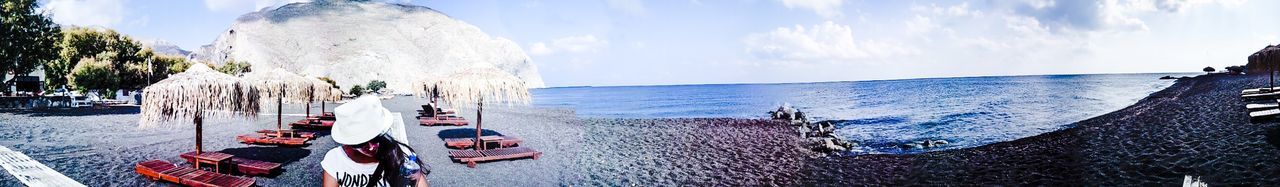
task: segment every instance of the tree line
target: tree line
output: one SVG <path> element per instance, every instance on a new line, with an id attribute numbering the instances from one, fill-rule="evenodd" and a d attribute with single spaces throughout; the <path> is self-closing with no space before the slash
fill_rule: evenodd
<path id="1" fill-rule="evenodd" d="M 0 80 L 4 80 L 8 74 L 19 75 L 27 75 L 38 70 L 44 70 L 45 90 L 54 90 L 65 86 L 70 89 L 81 91 L 96 90 L 103 91 L 125 89 L 139 89 L 166 78 L 170 75 L 184 71 L 192 64 L 186 57 L 160 54 L 155 53 L 152 49 L 143 47 L 139 41 L 110 29 L 69 26 L 65 28 L 54 23 L 46 12 L 39 12 L 37 0 L 8 0 L 0 4 L 0 74 Z M 250 71 L 249 63 L 232 60 L 217 69 L 222 72 L 234 75 Z"/>

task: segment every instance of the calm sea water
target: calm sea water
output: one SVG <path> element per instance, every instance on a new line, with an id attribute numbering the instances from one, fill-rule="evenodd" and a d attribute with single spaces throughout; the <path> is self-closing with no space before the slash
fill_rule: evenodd
<path id="1" fill-rule="evenodd" d="M 1117 74 L 1017 76 L 949 78 L 782 84 L 747 84 L 550 88 L 533 90 L 535 106 L 546 107 L 572 108 L 582 117 L 617 118 L 664 118 L 709 117 L 766 118 L 767 112 L 787 102 L 817 120 L 837 120 L 837 135 L 860 142 L 861 146 L 853 152 L 868 153 L 909 153 L 970 147 L 1017 139 L 1066 128 L 1072 123 L 1123 108 L 1150 94 L 1173 84 L 1173 80 L 1158 80 L 1162 75 L 1189 76 L 1194 74 L 1161 73 L 1157 74 Z M 946 140 L 951 143 L 939 148 L 924 150 L 902 150 L 896 145 L 923 140 Z"/>

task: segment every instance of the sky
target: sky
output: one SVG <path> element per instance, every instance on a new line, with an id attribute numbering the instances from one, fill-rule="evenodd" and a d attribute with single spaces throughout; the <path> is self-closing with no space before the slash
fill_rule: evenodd
<path id="1" fill-rule="evenodd" d="M 1170 72 L 1195 72 L 1206 66 L 1220 67 L 1245 64 L 1248 55 L 1269 44 L 1280 44 L 1280 11 L 1268 10 L 1280 6 L 1280 1 L 1244 0 L 1085 0 L 917 1 L 806 0 L 609 0 L 597 1 L 499 0 L 393 0 L 389 2 L 426 6 L 475 26 L 490 35 L 516 41 L 529 55 L 549 86 L 595 86 L 814 82 L 974 76 Z M 164 40 L 188 50 L 210 43 L 240 15 L 301 0 L 42 0 L 42 6 L 58 24 L 107 27 L 141 40 Z"/>

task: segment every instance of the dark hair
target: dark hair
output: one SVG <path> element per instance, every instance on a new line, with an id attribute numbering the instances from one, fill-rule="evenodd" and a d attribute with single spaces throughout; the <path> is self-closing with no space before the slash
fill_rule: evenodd
<path id="1" fill-rule="evenodd" d="M 402 173 L 407 158 L 409 158 L 409 154 L 415 151 L 406 144 L 397 141 L 385 134 L 382 134 L 368 141 L 371 143 L 378 143 L 379 147 L 374 156 L 378 161 L 378 165 L 370 179 L 368 185 L 370 187 L 376 186 L 379 180 L 385 181 L 389 186 L 398 187 L 408 185 L 408 180 L 404 177 L 406 174 Z M 416 164 L 424 176 L 429 173 L 429 169 L 422 163 L 420 159 L 413 159 L 411 164 Z M 406 153 L 402 148 L 408 149 Z"/>

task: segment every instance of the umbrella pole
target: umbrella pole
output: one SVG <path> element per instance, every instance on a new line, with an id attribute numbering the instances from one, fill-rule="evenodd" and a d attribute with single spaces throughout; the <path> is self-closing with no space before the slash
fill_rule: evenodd
<path id="1" fill-rule="evenodd" d="M 314 90 L 314 88 L 310 88 L 309 91 L 308 101 L 306 104 L 306 117 L 308 118 L 312 117 L 310 115 L 310 105 L 313 100 Z"/>
<path id="2" fill-rule="evenodd" d="M 284 96 L 284 92 L 281 92 L 279 97 L 278 98 L 277 113 L 278 111 L 277 120 L 277 137 L 281 137 L 283 135 L 282 130 L 282 99 Z M 283 85 L 281 90 L 285 90 L 282 88 L 284 87 Z"/>
<path id="3" fill-rule="evenodd" d="M 482 118 L 483 104 L 484 103 L 481 102 L 477 103 L 477 117 L 476 130 L 475 147 L 480 150 L 481 142 L 481 138 L 480 140 L 482 129 Z"/>
<path id="4" fill-rule="evenodd" d="M 197 156 L 201 154 L 202 154 L 202 117 L 201 112 L 197 112 L 196 117 L 195 115 L 194 121 L 196 128 L 195 132 L 196 134 L 195 138 L 196 148 L 195 152 Z M 199 163 L 195 163 L 197 164 L 193 164 L 196 169 L 199 169 Z"/>

